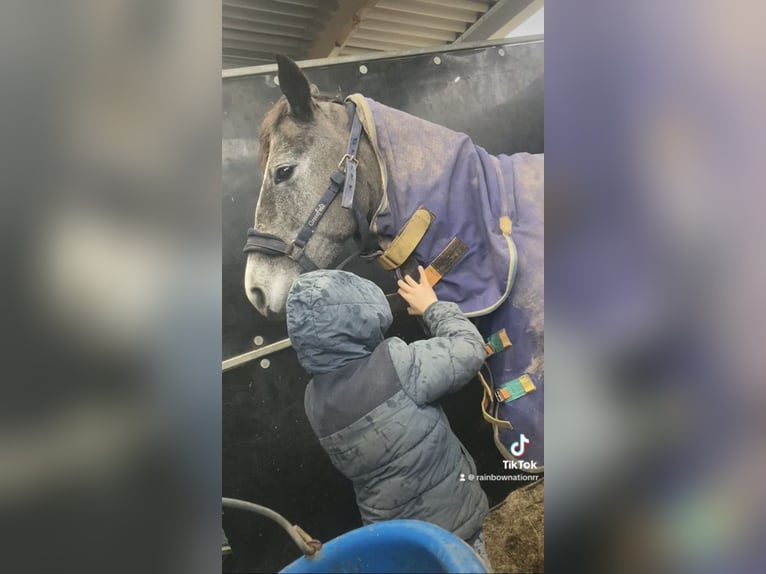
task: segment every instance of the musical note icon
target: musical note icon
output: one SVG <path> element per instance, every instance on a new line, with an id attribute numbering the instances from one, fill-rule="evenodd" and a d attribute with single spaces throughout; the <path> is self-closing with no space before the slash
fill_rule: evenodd
<path id="1" fill-rule="evenodd" d="M 519 440 L 511 444 L 510 450 L 511 454 L 516 457 L 522 457 L 524 454 L 526 449 L 526 445 L 530 443 L 530 440 L 522 433 L 520 436 Z"/>

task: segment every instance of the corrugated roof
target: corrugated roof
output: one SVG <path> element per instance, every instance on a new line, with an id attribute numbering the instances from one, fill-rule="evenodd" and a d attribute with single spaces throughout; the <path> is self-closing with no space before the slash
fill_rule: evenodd
<path id="1" fill-rule="evenodd" d="M 401 50 L 411 48 L 435 46 L 452 43 L 472 24 L 488 10 L 492 3 L 488 1 L 456 0 L 433 1 L 429 0 L 381 0 L 365 13 L 356 27 L 341 46 L 336 46 L 330 55 L 348 55 Z"/>
<path id="2" fill-rule="evenodd" d="M 280 53 L 299 59 L 378 53 L 442 45 L 454 42 L 495 4 L 497 0 L 223 0 L 223 58 L 224 68 L 273 63 L 275 54 Z"/>
<path id="3" fill-rule="evenodd" d="M 222 39 L 223 61 L 224 67 L 246 66 L 273 63 L 275 54 L 284 54 L 296 59 L 305 59 L 318 34 L 338 8 L 338 0 L 223 0 L 222 13 L 223 34 Z"/>

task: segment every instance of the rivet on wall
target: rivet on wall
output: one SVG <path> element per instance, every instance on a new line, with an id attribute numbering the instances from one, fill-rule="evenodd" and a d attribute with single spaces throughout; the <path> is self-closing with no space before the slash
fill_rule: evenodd
<path id="1" fill-rule="evenodd" d="M 266 369 L 270 367 L 270 360 L 265 358 L 260 361 L 260 367 L 264 369 Z"/>
<path id="2" fill-rule="evenodd" d="M 368 72 L 368 68 L 364 65 L 360 65 L 359 67 L 359 71 L 361 74 L 365 74 Z"/>
<path id="3" fill-rule="evenodd" d="M 504 49 L 500 48 L 498 51 L 499 56 L 504 56 L 505 54 L 505 53 Z"/>
<path id="4" fill-rule="evenodd" d="M 253 340 L 254 345 L 259 346 L 263 344 L 264 340 L 262 336 L 255 336 Z"/>
<path id="5" fill-rule="evenodd" d="M 433 59 L 434 64 L 438 65 L 441 63 L 441 59 L 439 56 L 435 56 Z"/>

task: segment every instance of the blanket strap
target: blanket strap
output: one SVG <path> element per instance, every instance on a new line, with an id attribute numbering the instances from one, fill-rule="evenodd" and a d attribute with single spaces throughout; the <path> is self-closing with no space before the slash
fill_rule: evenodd
<path id="1" fill-rule="evenodd" d="M 377 258 L 383 268 L 387 270 L 393 270 L 401 266 L 410 256 L 423 238 L 434 218 L 433 214 L 423 207 L 419 207 L 405 224 L 386 250 Z"/>
<path id="2" fill-rule="evenodd" d="M 505 383 L 495 391 L 495 396 L 499 402 L 509 402 L 518 399 L 527 394 L 536 390 L 536 388 L 529 374 L 525 374 L 506 383 Z"/>
<path id="3" fill-rule="evenodd" d="M 501 428 L 511 429 L 513 428 L 510 422 L 493 417 L 489 414 L 488 409 L 493 404 L 493 394 L 490 385 L 489 385 L 481 372 L 478 372 L 478 378 L 482 384 L 484 393 L 481 404 L 482 416 L 488 422 Z"/>
<path id="4" fill-rule="evenodd" d="M 491 335 L 487 340 L 485 347 L 488 356 L 495 354 L 507 348 L 513 346 L 507 334 L 506 329 L 503 329 Z"/>
<path id="5" fill-rule="evenodd" d="M 450 272 L 458 262 L 469 250 L 466 244 L 462 242 L 459 237 L 453 237 L 447 245 L 425 270 L 425 274 L 430 285 L 434 286 L 441 280 L 443 276 Z"/>

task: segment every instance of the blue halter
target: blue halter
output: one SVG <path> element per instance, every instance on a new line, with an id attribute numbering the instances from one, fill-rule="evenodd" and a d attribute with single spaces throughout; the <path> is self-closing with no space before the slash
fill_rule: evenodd
<path id="1" fill-rule="evenodd" d="M 284 255 L 295 261 L 306 271 L 314 271 L 319 268 L 305 253 L 306 244 L 315 232 L 319 223 L 336 196 L 343 190 L 341 202 L 342 207 L 352 211 L 357 222 L 362 246 L 369 244 L 370 229 L 366 216 L 354 200 L 357 167 L 358 163 L 357 154 L 362 132 L 362 125 L 356 113 L 356 105 L 349 100 L 345 105 L 351 120 L 351 130 L 346 153 L 340 161 L 337 168 L 330 177 L 330 184 L 318 202 L 292 242 L 288 243 L 273 234 L 260 232 L 252 228 L 248 229 L 246 245 L 243 250 L 245 253 L 258 252 L 274 255 Z"/>

